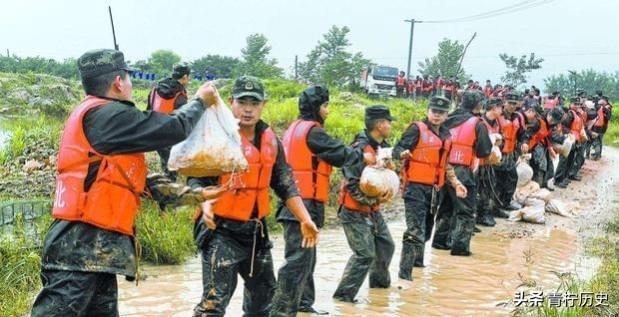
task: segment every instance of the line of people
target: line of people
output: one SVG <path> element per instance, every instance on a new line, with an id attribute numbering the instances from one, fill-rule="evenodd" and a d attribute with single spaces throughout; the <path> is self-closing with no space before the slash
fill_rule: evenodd
<path id="1" fill-rule="evenodd" d="M 323 86 L 312 86 L 303 91 L 299 99 L 299 115 L 280 139 L 260 116 L 268 101 L 262 80 L 246 75 L 235 80 L 228 102 L 239 122 L 242 150 L 250 166 L 246 173 L 187 179 L 191 189 L 191 203 L 202 202 L 195 215 L 194 235 L 202 257 L 203 295 L 194 309 L 194 316 L 223 316 L 237 285 L 239 274 L 244 280 L 243 309 L 246 316 L 295 316 L 299 312 L 325 313 L 314 308 L 315 288 L 313 277 L 316 261 L 316 245 L 329 196 L 332 167 L 340 167 L 343 178 L 338 201 L 338 216 L 352 252 L 333 298 L 352 303 L 367 276 L 370 288 L 388 288 L 391 284 L 389 269 L 396 245 L 381 212 L 381 205 L 390 199 L 390 195 L 369 196 L 362 190 L 360 180 L 364 167 L 376 164 L 377 149 L 388 146 L 393 118 L 388 107 L 376 105 L 365 108 L 364 128 L 349 146 L 326 133 L 324 125 L 329 112 L 329 90 Z M 209 82 L 201 86 L 191 100 L 183 102 L 157 100 L 151 91 L 152 111 L 140 112 L 132 102 L 132 85 L 123 53 L 113 50 L 93 50 L 82 55 L 77 62 L 87 97 L 68 118 L 59 151 L 57 185 L 53 213 L 54 221 L 44 243 L 42 265 L 43 288 L 34 303 L 31 316 L 118 316 L 116 273 L 131 280 L 137 278 L 137 249 L 134 224 L 142 192 L 148 187 L 144 152 L 166 149 L 187 137 L 207 107 L 215 104 L 219 93 Z M 400 162 L 406 222 L 398 278 L 411 281 L 413 267 L 424 267 L 424 245 L 431 239 L 433 248 L 449 250 L 453 256 L 471 256 L 470 243 L 477 224 L 492 226 L 496 217 L 504 217 L 507 210 L 520 208 L 511 200 L 517 184 L 516 159 L 522 153 L 533 152 L 536 181 L 546 186 L 554 171 L 552 167 L 553 145 L 564 141 L 566 133 L 586 136 L 586 123 L 576 100 L 567 112 L 558 107 L 546 110 L 536 103 L 524 104 L 522 96 L 514 93 L 488 98 L 473 88 L 464 92 L 457 108 L 449 114 L 452 101 L 440 95 L 430 98 L 425 119 L 411 123 L 393 148 L 393 160 Z M 271 211 L 270 188 L 279 199 L 275 216 L 284 228 L 285 260 L 275 276 L 266 219 Z M 583 147 L 576 146 L 561 163 L 555 179 L 576 179 Z M 597 127 L 606 127 L 612 108 L 605 97 L 598 100 L 597 117 L 589 130 L 601 138 L 604 134 Z M 182 80 L 190 71 L 180 68 L 175 80 Z M 187 98 L 183 87 L 168 95 Z"/>

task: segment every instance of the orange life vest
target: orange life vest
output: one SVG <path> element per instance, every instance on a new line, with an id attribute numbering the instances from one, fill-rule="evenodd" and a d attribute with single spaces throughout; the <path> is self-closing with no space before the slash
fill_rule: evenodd
<path id="1" fill-rule="evenodd" d="M 475 129 L 477 124 L 481 119 L 475 116 L 473 116 L 460 125 L 450 129 L 451 137 L 451 148 L 448 162 L 453 165 L 469 166 L 472 170 L 477 163 L 476 156 L 474 153 L 474 144 L 476 140 L 476 133 Z"/>
<path id="2" fill-rule="evenodd" d="M 292 170 L 294 178 L 299 189 L 301 198 L 306 199 L 312 199 L 324 203 L 328 201 L 329 189 L 329 178 L 332 171 L 332 167 L 312 153 L 307 144 L 307 136 L 312 127 L 321 127 L 320 123 L 315 121 L 301 120 L 295 120 L 285 133 L 283 139 L 283 145 L 286 155 L 286 159 Z"/>
<path id="3" fill-rule="evenodd" d="M 570 126 L 570 131 L 572 135 L 574 135 L 575 138 L 577 142 L 580 142 L 581 138 L 581 131 L 583 127 L 583 121 L 581 117 L 577 112 L 573 110 L 568 110 L 572 113 L 573 117 L 573 118 L 572 122 Z"/>
<path id="4" fill-rule="evenodd" d="M 89 110 L 99 106 L 105 107 L 111 101 L 88 95 L 82 102 L 71 114 L 66 123 L 62 138 L 58 155 L 56 187 L 52 216 L 57 219 L 84 222 L 103 229 L 119 232 L 128 235 L 134 235 L 134 223 L 140 204 L 140 196 L 144 189 L 147 170 L 143 153 L 108 155 L 101 154 L 94 150 L 86 137 L 83 127 L 83 118 Z M 98 172 L 90 188 L 86 192 L 84 185 L 90 163 L 99 162 Z"/>
<path id="5" fill-rule="evenodd" d="M 406 85 L 406 81 L 405 77 L 399 76 L 398 76 L 396 81 L 396 85 L 399 87 L 405 87 Z"/>
<path id="6" fill-rule="evenodd" d="M 490 125 L 490 123 L 486 120 L 485 115 L 482 120 L 487 129 L 489 134 L 495 134 L 499 133 L 501 128 L 500 123 L 501 122 L 496 122 L 499 123 L 495 126 Z M 479 160 L 479 164 L 480 166 L 484 166 L 488 164 L 486 159 L 480 158 Z"/>
<path id="7" fill-rule="evenodd" d="M 222 218 L 238 221 L 248 221 L 253 218 L 252 215 L 257 206 L 257 218 L 261 219 L 269 215 L 270 209 L 270 203 L 269 190 L 273 167 L 275 163 L 278 151 L 277 138 L 271 128 L 267 128 L 261 135 L 259 151 L 245 136 L 241 135 L 242 149 L 249 166 L 248 170 L 240 175 L 226 174 L 220 176 L 220 184 L 223 185 L 229 184 L 232 188 L 222 194 L 213 205 L 214 214 Z"/>
<path id="8" fill-rule="evenodd" d="M 537 145 L 541 143 L 546 145 L 546 139 L 550 132 L 548 129 L 546 122 L 542 119 L 538 119 L 539 124 L 540 126 L 538 131 L 533 135 L 529 141 L 528 146 L 530 151 Z"/>
<path id="9" fill-rule="evenodd" d="M 486 88 L 485 86 L 483 93 L 484 91 L 484 94 L 488 99 L 491 95 L 492 97 L 493 92 L 493 88 L 489 86 L 487 86 Z"/>
<path id="10" fill-rule="evenodd" d="M 413 123 L 419 128 L 419 136 L 418 143 L 411 150 L 411 157 L 406 164 L 406 181 L 427 185 L 436 185 L 441 188 L 444 185 L 445 175 L 445 168 L 447 159 L 451 146 L 451 140 L 448 139 L 443 142 L 435 133 L 431 131 L 425 123 L 421 122 Z"/>
<path id="11" fill-rule="evenodd" d="M 517 133 L 520 127 L 520 123 L 519 118 L 513 120 L 507 119 L 502 115 L 499 120 L 500 129 L 504 139 L 504 145 L 503 143 L 502 153 L 506 154 L 510 154 L 514 152 L 516 147 L 517 139 Z"/>
<path id="12" fill-rule="evenodd" d="M 605 115 L 604 110 L 604 106 L 600 106 L 598 110 L 597 111 L 597 117 L 595 121 L 594 126 L 598 128 L 603 128 L 606 123 Z"/>
<path id="13" fill-rule="evenodd" d="M 349 210 L 359 212 L 367 213 L 374 212 L 379 210 L 380 204 L 369 206 L 360 203 L 352 197 L 346 187 L 346 179 L 342 180 L 339 198 L 339 203 L 345 207 Z M 370 145 L 366 145 L 362 152 L 366 153 L 370 153 L 376 155 L 375 151 Z"/>
<path id="14" fill-rule="evenodd" d="M 160 96 L 156 88 L 153 88 L 150 95 L 150 100 L 149 102 L 151 106 L 153 111 L 161 113 L 168 114 L 175 110 L 175 103 L 178 97 L 182 95 L 186 97 L 186 91 L 182 90 L 178 92 L 170 99 L 166 99 Z"/>

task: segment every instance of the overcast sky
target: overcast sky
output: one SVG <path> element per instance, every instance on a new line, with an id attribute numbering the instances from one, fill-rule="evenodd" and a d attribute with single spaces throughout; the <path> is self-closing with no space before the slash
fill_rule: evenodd
<path id="1" fill-rule="evenodd" d="M 238 56 L 248 34 L 264 33 L 272 47 L 272 55 L 287 72 L 291 73 L 295 55 L 302 61 L 331 25 L 348 26 L 351 30 L 349 37 L 353 52 L 360 51 L 375 62 L 406 69 L 410 25 L 402 20 L 412 18 L 429 21 L 464 17 L 516 4 L 522 0 L 490 0 L 366 1 L 334 0 L 292 1 L 288 0 L 240 1 L 190 1 L 70 0 L 64 1 L 2 0 L 0 15 L 0 52 L 6 55 L 6 49 L 19 56 L 44 56 L 59 59 L 79 56 L 89 49 L 113 46 L 107 6 L 112 5 L 118 44 L 128 60 L 146 59 L 155 49 L 171 49 L 189 61 L 207 54 Z M 438 43 L 443 37 L 466 42 L 475 31 L 478 35 L 471 45 L 462 66 L 479 81 L 489 79 L 497 83 L 505 69 L 498 56 L 502 51 L 516 56 L 533 52 L 545 59 L 542 69 L 530 74 L 530 83 L 541 85 L 544 77 L 572 69 L 579 70 L 589 68 L 611 72 L 618 70 L 616 60 L 619 55 L 619 38 L 616 34 L 616 21 L 619 16 L 619 1 L 603 0 L 556 0 L 537 7 L 492 18 L 463 23 L 416 24 L 413 48 L 413 75 L 417 74 L 417 62 L 436 53 Z"/>

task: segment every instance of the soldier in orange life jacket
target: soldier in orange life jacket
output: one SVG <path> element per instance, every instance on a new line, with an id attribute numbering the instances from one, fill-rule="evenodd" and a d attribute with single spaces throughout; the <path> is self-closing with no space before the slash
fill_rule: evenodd
<path id="1" fill-rule="evenodd" d="M 503 216 L 499 211 L 498 196 L 496 186 L 496 177 L 494 173 L 494 169 L 501 161 L 497 162 L 493 152 L 489 159 L 482 159 L 479 161 L 478 182 L 478 188 L 479 198 L 477 206 L 477 223 L 484 226 L 494 226 L 496 223 L 493 216 Z M 503 111 L 503 100 L 500 98 L 492 98 L 485 104 L 485 112 L 481 117 L 482 121 L 487 127 L 489 134 L 493 135 L 498 138 L 502 138 L 500 121 Z"/>
<path id="2" fill-rule="evenodd" d="M 343 182 L 340 194 L 340 206 L 338 212 L 338 217 L 341 222 L 349 245 L 354 254 L 349 259 L 342 277 L 332 298 L 347 302 L 355 302 L 355 297 L 369 272 L 369 288 L 389 288 L 391 281 L 388 268 L 394 251 L 394 243 L 385 221 L 380 211 L 380 204 L 390 199 L 388 196 L 370 197 L 364 194 L 360 189 L 360 178 L 366 162 L 360 161 L 355 164 L 345 164 L 342 168 Z M 390 135 L 392 118 L 387 107 L 380 105 L 376 105 L 365 108 L 365 130 L 358 134 L 353 142 L 353 148 L 361 152 L 375 154 L 379 147 L 389 147 L 385 140 Z"/>
<path id="3" fill-rule="evenodd" d="M 186 87 L 189 82 L 190 68 L 185 62 L 174 66 L 171 78 L 166 78 L 160 81 L 155 88 L 153 88 L 149 94 L 148 99 L 147 109 L 164 114 L 169 114 L 187 102 L 187 94 Z M 167 162 L 169 158 L 171 147 L 156 151 L 160 157 L 162 171 L 174 182 L 176 179 L 176 173 L 168 170 L 167 166 Z"/>
<path id="4" fill-rule="evenodd" d="M 405 97 L 406 90 L 407 86 L 407 82 L 406 78 L 405 73 L 404 71 L 400 71 L 399 74 L 396 79 L 396 92 L 398 97 Z"/>
<path id="5" fill-rule="evenodd" d="M 43 287 L 33 305 L 31 316 L 118 316 L 116 274 L 125 275 L 128 280 L 136 279 L 137 254 L 134 246 L 135 220 L 140 204 L 140 197 L 145 187 L 147 167 L 143 153 L 173 145 L 185 139 L 203 114 L 205 107 L 216 103 L 217 90 L 208 83 L 199 88 L 194 99 L 177 110 L 176 114 L 168 115 L 139 111 L 132 101 L 132 84 L 122 51 L 102 49 L 87 52 L 78 59 L 77 63 L 86 97 L 72 112 L 65 125 L 58 154 L 56 191 L 52 213 L 54 220 L 44 241 L 41 272 Z M 204 200 L 216 197 L 221 191 L 203 192 Z"/>
<path id="6" fill-rule="evenodd" d="M 561 122 L 565 134 L 572 134 L 577 142 L 573 145 L 572 149 L 567 157 L 560 157 L 555 176 L 555 185 L 561 188 L 566 188 L 572 180 L 580 180 L 580 177 L 573 170 L 575 158 L 578 152 L 578 147 L 582 137 L 581 132 L 584 126 L 582 119 L 576 110 L 577 106 L 580 102 L 580 98 L 576 97 L 572 97 L 570 100 L 570 104 L 569 108 L 564 109 L 565 114 Z"/>
<path id="7" fill-rule="evenodd" d="M 530 165 L 533 170 L 533 181 L 537 182 L 542 187 L 553 191 L 553 187 L 548 187 L 548 180 L 554 176 L 554 169 L 552 159 L 556 154 L 552 148 L 552 144 L 549 140 L 552 131 L 551 130 L 545 116 L 543 107 L 537 103 L 536 99 L 529 99 L 528 103 L 523 105 L 522 111 L 525 118 L 525 128 L 521 138 L 522 142 L 527 142 L 529 151 L 531 155 Z"/>
<path id="8" fill-rule="evenodd" d="M 438 211 L 436 228 L 433 240 L 432 247 L 440 249 L 451 249 L 451 255 L 466 256 L 470 255 L 470 241 L 475 225 L 475 218 L 477 190 L 477 179 L 474 171 L 478 159 L 486 158 L 491 154 L 492 146 L 487 127 L 475 113 L 479 113 L 481 109 L 483 96 L 480 91 L 467 91 L 463 94 L 462 102 L 458 108 L 448 116 L 445 126 L 450 129 L 451 139 L 451 148 L 448 163 L 453 165 L 458 179 L 467 189 L 467 195 L 464 199 L 458 197 L 455 189 L 448 187 Z"/>
<path id="9" fill-rule="evenodd" d="M 594 152 L 592 156 L 592 160 L 598 160 L 601 158 L 603 141 L 604 133 L 605 135 L 612 113 L 612 106 L 609 102 L 607 96 L 601 96 L 597 103 L 596 108 L 598 114 L 595 122 L 591 130 L 593 135 L 592 145 Z"/>
<path id="10" fill-rule="evenodd" d="M 402 160 L 402 172 L 405 191 L 403 195 L 405 207 L 405 216 L 407 228 L 403 236 L 403 245 L 400 263 L 399 278 L 406 280 L 412 280 L 412 267 L 424 267 L 424 246 L 431 236 L 434 223 L 434 217 L 433 208 L 438 207 L 437 195 L 445 183 L 454 188 L 459 198 L 466 197 L 466 187 L 459 182 L 451 165 L 447 161 L 451 145 L 449 130 L 443 124 L 447 118 L 451 100 L 438 96 L 431 99 L 428 105 L 427 116 L 425 120 L 412 123 L 403 134 L 401 139 L 394 148 L 393 155 L 395 159 Z"/>
<path id="11" fill-rule="evenodd" d="M 321 86 L 312 86 L 303 91 L 299 99 L 299 119 L 293 122 L 284 134 L 283 143 L 287 161 L 291 168 L 302 199 L 313 220 L 320 229 L 324 223 L 324 206 L 328 201 L 330 189 L 329 182 L 332 166 L 340 167 L 345 164 L 354 165 L 362 158 L 361 153 L 347 146 L 343 142 L 328 135 L 323 126 L 328 115 L 329 93 L 328 88 Z M 277 218 L 284 228 L 285 252 L 286 259 L 279 271 L 277 282 L 278 286 L 274 296 L 271 316 L 296 316 L 297 312 L 304 312 L 326 314 L 313 308 L 315 293 L 313 275 L 316 262 L 316 248 L 300 248 L 301 233 L 298 221 L 286 206 L 280 201 L 277 212 Z M 367 154 L 369 160 L 372 156 Z"/>
<path id="12" fill-rule="evenodd" d="M 202 208 L 202 215 L 197 214 L 194 234 L 202 255 L 203 291 L 201 302 L 194 308 L 194 316 L 224 316 L 228 304 L 235 290 L 239 273 L 245 282 L 243 309 L 246 316 L 268 316 L 276 286 L 271 250 L 272 245 L 267 232 L 266 218 L 270 212 L 270 188 L 280 198 L 297 221 L 301 235 L 296 241 L 302 247 L 314 248 L 318 237 L 318 230 L 306 209 L 297 189 L 290 166 L 287 163 L 283 146 L 271 128 L 260 117 L 266 103 L 266 96 L 263 84 L 257 77 L 243 76 L 235 81 L 229 101 L 234 115 L 239 121 L 243 152 L 249 164 L 249 170 L 238 174 L 225 174 L 219 177 L 192 178 L 187 182 L 193 187 L 202 187 L 215 184 L 227 185 L 228 189 L 216 201 L 203 203 Z"/>
<path id="13" fill-rule="evenodd" d="M 504 140 L 501 149 L 503 157 L 500 165 L 494 168 L 496 179 L 501 181 L 496 182 L 496 192 L 498 196 L 501 209 L 495 209 L 495 217 L 504 218 L 508 216 L 502 209 L 511 210 L 517 210 L 523 206 L 512 200 L 514 194 L 517 186 L 518 176 L 516 168 L 516 161 L 519 154 L 528 152 L 528 144 L 518 141 L 518 136 L 522 133 L 525 120 L 523 114 L 517 111 L 522 101 L 521 95 L 514 93 L 510 93 L 506 95 L 503 107 L 503 113 L 499 120 L 500 129 Z"/>

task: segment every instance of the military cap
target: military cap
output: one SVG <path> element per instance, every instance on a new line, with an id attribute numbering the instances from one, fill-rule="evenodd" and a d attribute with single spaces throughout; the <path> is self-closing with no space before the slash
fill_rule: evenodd
<path id="1" fill-rule="evenodd" d="M 125 62 L 123 53 L 119 51 L 110 49 L 96 49 L 87 52 L 80 56 L 77 63 L 81 78 L 85 79 L 99 76 L 121 70 L 124 70 L 130 72 L 134 71 Z"/>
<path id="2" fill-rule="evenodd" d="M 300 111 L 305 111 L 314 112 L 318 111 L 321 105 L 329 101 L 329 90 L 325 87 L 318 85 L 316 86 L 312 86 L 306 89 L 302 92 L 298 102 Z"/>
<path id="3" fill-rule="evenodd" d="M 493 97 L 488 100 L 485 105 L 485 109 L 487 109 L 487 110 L 497 106 L 501 106 L 503 105 L 503 101 L 502 98 Z"/>
<path id="4" fill-rule="evenodd" d="M 509 101 L 522 101 L 522 96 L 520 94 L 516 93 L 509 93 L 506 95 L 506 99 L 509 103 Z"/>
<path id="5" fill-rule="evenodd" d="M 266 100 L 266 95 L 265 91 L 264 86 L 261 80 L 255 77 L 251 76 L 242 76 L 235 81 L 232 91 L 232 96 L 234 99 L 238 99 L 249 96 L 255 98 L 260 101 Z"/>
<path id="6" fill-rule="evenodd" d="M 365 110 L 365 120 L 386 119 L 390 121 L 394 121 L 395 120 L 391 115 L 389 110 L 386 106 L 382 105 L 372 105 L 374 106 L 367 107 Z"/>
<path id="7" fill-rule="evenodd" d="M 548 113 L 553 121 L 556 123 L 560 122 L 563 116 L 564 112 L 561 107 L 556 107 L 552 109 L 548 112 Z"/>
<path id="8" fill-rule="evenodd" d="M 579 104 L 581 103 L 581 101 L 579 97 L 571 97 L 570 99 L 570 103 Z"/>
<path id="9" fill-rule="evenodd" d="M 436 96 L 431 98 L 430 102 L 428 103 L 428 107 L 429 109 L 433 109 L 445 111 L 449 111 L 450 106 L 450 102 L 447 98 L 440 96 Z"/>

